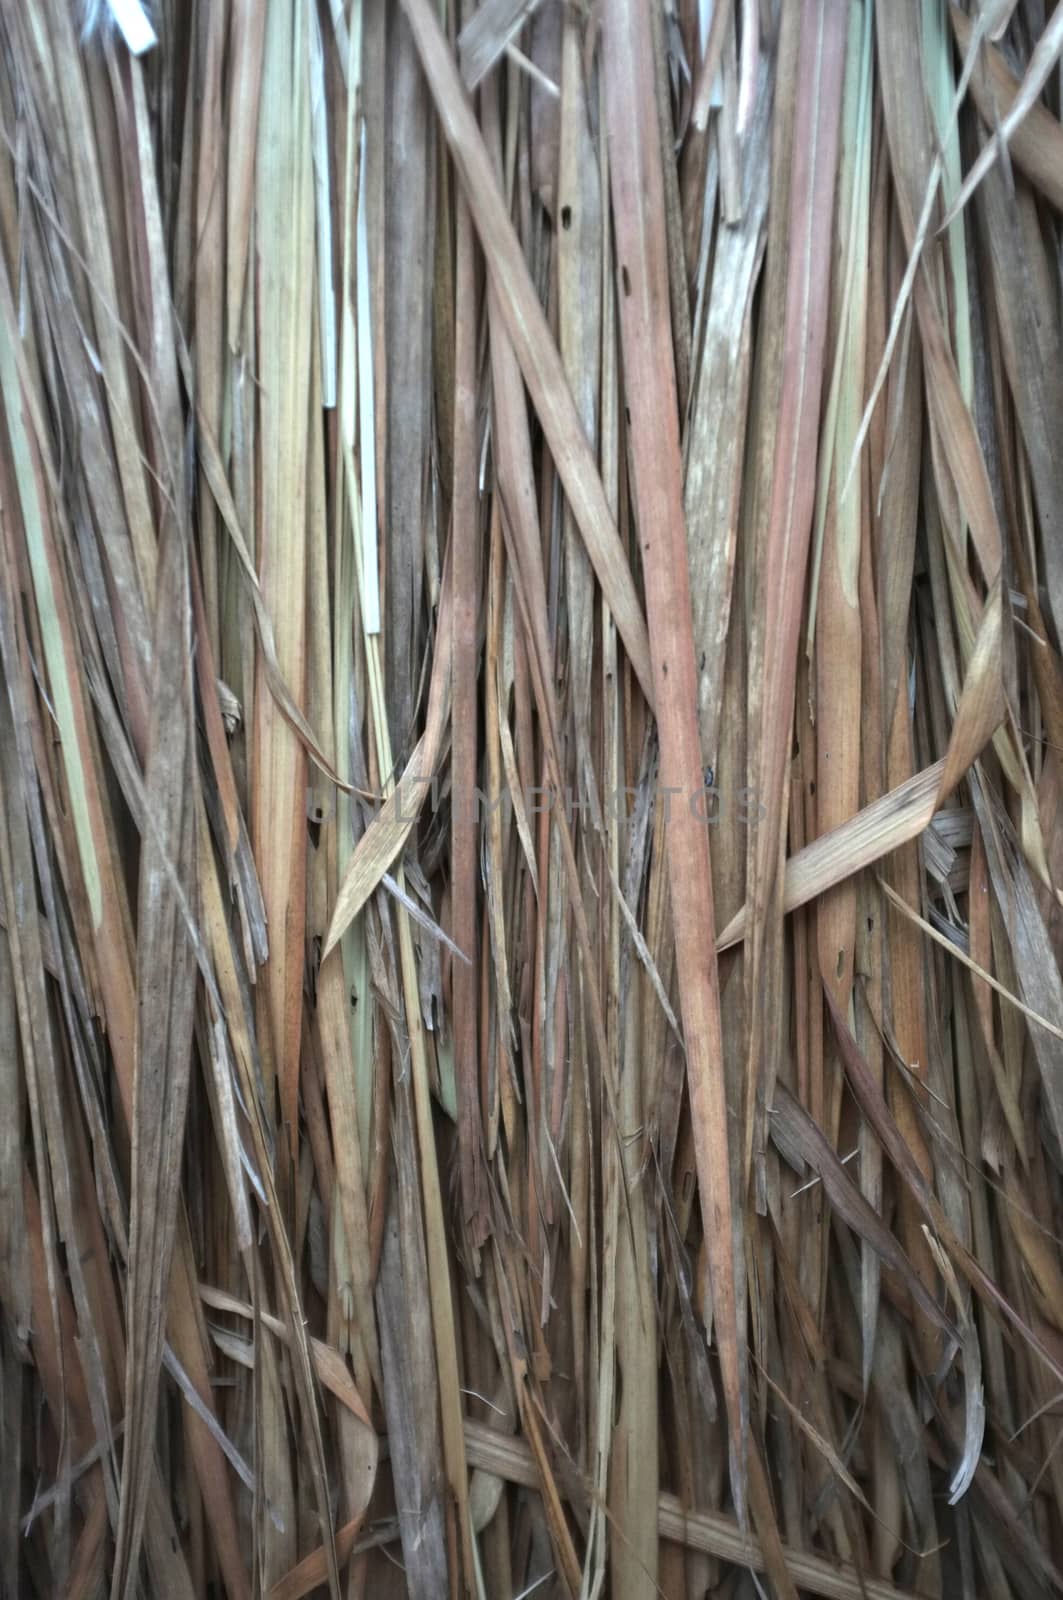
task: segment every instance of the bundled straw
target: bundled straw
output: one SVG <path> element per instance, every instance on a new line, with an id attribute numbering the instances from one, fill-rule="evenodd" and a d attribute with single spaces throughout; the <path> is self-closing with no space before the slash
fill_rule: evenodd
<path id="1" fill-rule="evenodd" d="M 1062 6 L 1017 0 L 257 0 L 11 0 L 0 17 L 0 1596 L 559 1598 L 1042 1596 L 1063 1586 L 1063 693 Z"/>

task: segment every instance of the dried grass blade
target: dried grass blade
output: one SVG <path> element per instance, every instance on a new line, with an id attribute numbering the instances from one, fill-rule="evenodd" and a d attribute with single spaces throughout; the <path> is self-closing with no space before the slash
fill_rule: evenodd
<path id="1" fill-rule="evenodd" d="M 314 221 L 309 93 L 309 19 L 307 13 L 269 7 L 266 26 L 255 194 L 255 241 L 263 266 L 259 295 L 258 374 L 261 386 L 262 542 L 258 564 L 264 604 L 277 621 L 277 661 L 298 702 L 304 694 L 307 555 L 308 436 L 313 288 Z M 255 766 L 252 796 L 252 835 L 271 935 L 271 950 L 265 985 L 269 1032 L 266 1085 L 278 1084 L 280 1117 L 294 1162 L 298 1137 L 298 1066 L 302 1025 L 306 850 L 306 772 L 303 752 L 270 696 L 259 691 L 255 698 Z"/>
<path id="2" fill-rule="evenodd" d="M 1012 131 L 1008 144 L 1008 155 L 1015 165 L 1059 210 L 1063 210 L 1063 127 L 1042 102 L 1034 98 L 1023 119 Z M 1021 87 L 1000 51 L 984 43 L 970 81 L 971 94 L 985 123 L 992 129 L 1012 110 Z M 951 4 L 948 11 L 960 49 L 965 53 L 970 49 L 974 24 L 957 5 Z"/>
<path id="3" fill-rule="evenodd" d="M 1023 121 L 1037 100 L 1063 48 L 1063 19 L 1057 11 L 1050 18 L 1030 57 L 1026 72 L 1009 109 L 1000 124 L 993 139 L 984 149 L 972 167 L 943 221 L 942 228 L 947 228 L 964 207 L 978 185 L 1002 152 L 1006 150 L 1015 130 Z"/>
<path id="4" fill-rule="evenodd" d="M 645 575 L 664 788 L 685 797 L 703 787 L 696 709 L 697 690 L 674 369 L 671 362 L 663 183 L 657 139 L 652 47 L 646 14 L 628 0 L 612 0 L 605 14 L 604 76 L 611 151 L 610 174 L 621 290 L 619 302 L 640 550 Z M 676 962 L 705 1234 L 712 1268 L 713 1307 L 728 1414 L 732 1488 L 740 1520 L 745 1517 L 746 1425 L 744 1342 L 736 1304 L 734 1250 L 741 1245 L 732 1204 L 717 969 L 713 944 L 712 877 L 705 823 L 684 804 L 673 815 L 666 838 L 676 943 Z"/>
<path id="5" fill-rule="evenodd" d="M 999 588 L 987 604 L 959 706 L 947 756 L 866 806 L 851 819 L 805 847 L 786 862 L 782 893 L 783 913 L 788 913 L 920 834 L 996 732 L 1004 718 L 999 675 L 1000 603 Z M 744 907 L 716 936 L 721 951 L 746 936 L 749 907 Z"/>
<path id="6" fill-rule="evenodd" d="M 463 78 L 467 88 L 472 92 L 492 69 L 523 27 L 534 15 L 541 0 L 482 0 L 462 29 L 457 40 Z"/>
<path id="7" fill-rule="evenodd" d="M 773 483 L 757 568 L 757 618 L 750 662 L 752 733 L 749 757 L 764 816 L 750 836 L 748 858 L 751 937 L 746 969 L 748 993 L 757 994 L 774 962 L 781 917 L 778 894 L 796 681 L 798 640 L 815 494 L 814 440 L 818 426 L 825 351 L 829 278 L 821 260 L 833 210 L 849 7 L 827 0 L 802 7 L 798 76 L 789 200 L 790 228 L 780 402 Z M 757 1005 L 750 1008 L 746 1074 L 743 1167 L 747 1175 L 756 1149 L 758 1190 L 763 1186 L 764 1115 L 770 1100 L 778 1047 Z"/>
<path id="8" fill-rule="evenodd" d="M 191 610 L 186 551 L 181 529 L 170 520 L 163 533 L 156 597 L 155 658 L 146 796 L 153 820 L 142 841 L 138 918 L 137 1045 L 132 1131 L 132 1193 L 127 1290 L 126 1423 L 121 1501 L 112 1584 L 114 1600 L 136 1593 L 139 1555 L 153 1459 L 156 1403 L 165 1332 L 163 1312 L 173 1251 L 191 1057 L 196 963 L 177 898 L 159 859 L 165 853 L 187 884 L 195 880 L 195 833 L 192 755 Z"/>

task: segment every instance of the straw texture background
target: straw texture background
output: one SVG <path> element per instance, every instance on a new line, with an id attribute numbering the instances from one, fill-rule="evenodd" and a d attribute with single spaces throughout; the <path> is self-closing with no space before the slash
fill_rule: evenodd
<path id="1" fill-rule="evenodd" d="M 1063 459 L 1062 6 L 1039 0 L 159 0 L 9 0 L 0 19 L 0 1597 L 652 1600 L 918 1596 L 1034 1600 L 1063 1587 Z"/>

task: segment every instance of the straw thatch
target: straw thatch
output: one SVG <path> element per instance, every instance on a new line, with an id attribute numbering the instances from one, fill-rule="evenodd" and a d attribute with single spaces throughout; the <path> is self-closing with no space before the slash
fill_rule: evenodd
<path id="1" fill-rule="evenodd" d="M 0 1597 L 378 1600 L 957 1596 L 1033 1600 L 1063 1586 L 1063 766 L 1062 6 L 1039 0 L 171 0 L 4 0 L 0 42 Z"/>

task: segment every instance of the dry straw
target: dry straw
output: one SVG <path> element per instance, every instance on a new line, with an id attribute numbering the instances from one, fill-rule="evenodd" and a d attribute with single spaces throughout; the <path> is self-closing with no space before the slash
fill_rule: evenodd
<path id="1" fill-rule="evenodd" d="M 1063 1585 L 1063 669 L 1062 6 L 1029 0 L 191 0 L 17 0 L 0 17 L 0 1596 L 541 1600 L 1041 1596 Z"/>

